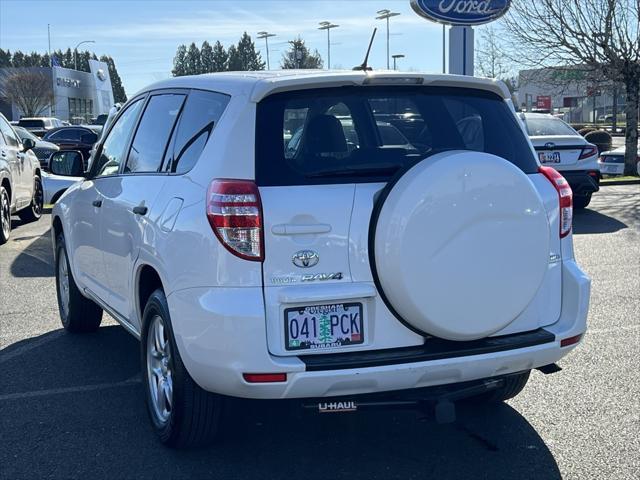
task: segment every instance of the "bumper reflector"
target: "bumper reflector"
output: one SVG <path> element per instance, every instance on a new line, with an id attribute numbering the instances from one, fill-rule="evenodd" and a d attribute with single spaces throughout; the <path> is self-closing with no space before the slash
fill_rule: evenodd
<path id="1" fill-rule="evenodd" d="M 579 342 L 582 336 L 582 333 L 578 335 L 566 338 L 561 340 L 561 345 L 559 346 L 564 347 L 575 344 Z"/>
<path id="2" fill-rule="evenodd" d="M 244 373 L 243 376 L 244 380 L 249 383 L 266 383 L 287 382 L 287 373 Z"/>

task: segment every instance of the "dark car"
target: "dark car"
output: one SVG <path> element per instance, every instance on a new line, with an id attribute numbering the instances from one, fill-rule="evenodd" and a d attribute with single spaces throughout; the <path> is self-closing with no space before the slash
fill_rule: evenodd
<path id="1" fill-rule="evenodd" d="M 81 152 L 86 163 L 90 155 L 90 152 L 99 137 L 94 131 L 87 127 L 81 126 L 71 126 L 67 127 L 63 127 L 51 130 L 42 138 L 59 146 L 61 150 L 76 150 Z"/>
<path id="2" fill-rule="evenodd" d="M 25 139 L 29 138 L 35 142 L 35 146 L 32 150 L 38 159 L 43 169 L 48 169 L 49 156 L 60 149 L 57 145 L 43 140 L 34 135 L 26 129 L 18 126 L 13 127 L 23 144 Z"/>

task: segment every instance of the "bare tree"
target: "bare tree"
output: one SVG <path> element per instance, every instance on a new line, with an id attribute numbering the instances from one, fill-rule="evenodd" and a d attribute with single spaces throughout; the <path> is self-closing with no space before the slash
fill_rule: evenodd
<path id="1" fill-rule="evenodd" d="M 504 54 L 504 50 L 500 42 L 498 31 L 492 26 L 486 26 L 482 31 L 476 49 L 476 55 L 475 64 L 478 71 L 481 75 L 489 78 L 502 79 L 511 76 L 512 69 L 507 66 L 506 62 L 508 62 Z"/>
<path id="2" fill-rule="evenodd" d="M 14 69 L 7 69 L 0 79 L 0 96 L 4 97 L 17 106 L 25 116 L 36 116 L 40 114 L 53 104 L 54 98 L 51 78 L 45 73 L 36 69 L 20 68 Z"/>
<path id="3" fill-rule="evenodd" d="M 625 174 L 634 174 L 636 167 L 638 136 L 638 116 L 640 89 L 640 0 L 514 0 L 510 12 L 504 20 L 508 36 L 506 44 L 512 47 L 511 58 L 517 56 L 520 63 L 541 67 L 556 66 L 578 67 L 593 72 L 594 77 L 602 76 L 615 84 L 619 82 L 625 86 L 626 96 L 626 137 Z"/>

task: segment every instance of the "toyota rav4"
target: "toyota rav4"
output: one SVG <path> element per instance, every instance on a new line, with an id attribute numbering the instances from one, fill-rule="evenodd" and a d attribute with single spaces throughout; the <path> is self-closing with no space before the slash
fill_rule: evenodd
<path id="1" fill-rule="evenodd" d="M 175 78 L 148 87 L 124 105 L 97 145 L 86 177 L 70 187 L 54 207 L 52 215 L 58 301 L 63 327 L 72 332 L 96 331 L 105 310 L 141 342 L 142 377 L 150 419 L 161 440 L 171 446 L 187 446 L 212 440 L 229 397 L 315 401 L 319 411 L 353 410 L 372 396 L 392 400 L 409 393 L 441 414 L 456 399 L 473 396 L 496 402 L 520 393 L 532 369 L 557 370 L 555 363 L 579 343 L 585 331 L 591 281 L 575 263 L 572 244 L 572 191 L 563 177 L 552 168 L 541 166 L 502 83 L 470 77 L 392 73 L 315 71 L 234 73 Z"/>

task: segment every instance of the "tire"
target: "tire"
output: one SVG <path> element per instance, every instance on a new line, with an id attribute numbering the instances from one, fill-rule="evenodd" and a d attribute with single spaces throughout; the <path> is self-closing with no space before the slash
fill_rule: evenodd
<path id="1" fill-rule="evenodd" d="M 222 397 L 204 390 L 196 384 L 187 371 L 179 354 L 172 329 L 168 306 L 164 292 L 159 289 L 152 293 L 144 309 L 141 345 L 141 359 L 144 390 L 148 413 L 153 427 L 161 442 L 168 446 L 176 448 L 186 448 L 205 445 L 213 442 L 218 434 L 222 407 Z"/>
<path id="2" fill-rule="evenodd" d="M 582 209 L 586 208 L 589 204 L 590 203 L 592 194 L 590 192 L 589 194 L 582 196 L 577 196 L 573 198 L 573 205 L 574 209 Z"/>
<path id="3" fill-rule="evenodd" d="M 8 193 L 4 186 L 0 186 L 0 245 L 4 244 L 9 240 L 11 229 L 11 212 L 10 201 Z"/>
<path id="4" fill-rule="evenodd" d="M 530 370 L 522 373 L 508 376 L 504 378 L 504 382 L 502 386 L 471 399 L 476 403 L 499 403 L 515 397 L 523 390 L 527 383 L 530 375 Z"/>
<path id="5" fill-rule="evenodd" d="M 100 326 L 103 312 L 101 308 L 91 300 L 82 295 L 75 282 L 73 276 L 68 259 L 64 237 L 61 233 L 57 238 L 56 245 L 55 267 L 56 279 L 56 288 L 59 312 L 62 324 L 65 330 L 74 333 L 82 333 L 95 332 Z"/>
<path id="6" fill-rule="evenodd" d="M 40 219 L 42 215 L 43 209 L 44 194 L 41 180 L 39 176 L 36 176 L 34 180 L 34 191 L 32 201 L 28 208 L 20 211 L 18 215 L 24 223 L 28 223 L 36 221 Z"/>

